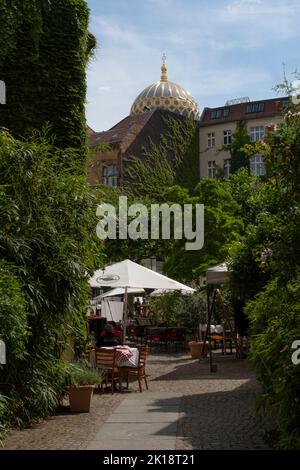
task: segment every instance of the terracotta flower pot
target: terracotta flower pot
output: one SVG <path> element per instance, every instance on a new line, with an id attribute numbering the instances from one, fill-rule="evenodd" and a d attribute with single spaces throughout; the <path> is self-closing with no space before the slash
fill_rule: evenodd
<path id="1" fill-rule="evenodd" d="M 189 346 L 192 358 L 197 359 L 195 358 L 207 357 L 208 346 L 208 342 L 206 340 L 206 343 L 203 354 L 201 355 L 203 345 L 203 341 L 190 341 L 188 344 Z"/>
<path id="2" fill-rule="evenodd" d="M 71 387 L 69 390 L 69 396 L 70 406 L 71 412 L 90 412 L 90 403 L 94 388 L 94 385 L 82 385 L 77 387 Z"/>

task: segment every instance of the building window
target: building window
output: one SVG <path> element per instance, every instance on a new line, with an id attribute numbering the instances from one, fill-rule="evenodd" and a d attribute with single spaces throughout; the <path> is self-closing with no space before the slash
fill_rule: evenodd
<path id="1" fill-rule="evenodd" d="M 217 119 L 221 118 L 222 114 L 222 110 L 220 109 L 216 110 L 213 110 L 211 113 L 211 119 Z"/>
<path id="2" fill-rule="evenodd" d="M 231 159 L 225 159 L 224 162 L 224 167 L 223 165 L 224 172 L 224 176 L 225 178 L 229 178 L 229 177 L 231 173 Z"/>
<path id="3" fill-rule="evenodd" d="M 278 111 L 285 110 L 286 110 L 292 107 L 292 102 L 291 104 L 290 100 L 286 100 L 284 101 L 280 101 L 276 102 L 278 103 L 278 109 L 277 109 Z"/>
<path id="4" fill-rule="evenodd" d="M 251 127 L 250 130 L 250 140 L 251 142 L 262 141 L 264 138 L 264 126 L 258 126 L 254 127 Z"/>
<path id="5" fill-rule="evenodd" d="M 216 166 L 215 161 L 208 161 L 208 177 L 213 178 L 217 177 L 216 176 Z"/>
<path id="6" fill-rule="evenodd" d="M 256 155 L 250 158 L 250 173 L 256 175 L 261 176 L 265 174 L 265 169 L 264 160 L 262 155 Z"/>
<path id="7" fill-rule="evenodd" d="M 215 147 L 215 133 L 213 132 L 207 134 L 208 138 L 208 148 L 212 148 Z"/>
<path id="8" fill-rule="evenodd" d="M 229 108 L 225 108 L 223 111 L 223 117 L 228 117 L 229 115 Z"/>
<path id="9" fill-rule="evenodd" d="M 226 145 L 231 144 L 232 140 L 232 135 L 231 130 L 225 130 L 224 132 L 223 130 L 224 140 L 224 145 Z"/>
<path id="10" fill-rule="evenodd" d="M 117 166 L 115 165 L 108 165 L 103 168 L 103 184 L 105 185 L 112 186 L 116 187 L 118 184 L 118 173 Z"/>
<path id="11" fill-rule="evenodd" d="M 247 104 L 246 109 L 246 113 L 252 113 L 263 112 L 264 110 L 264 103 L 250 103 L 252 104 Z"/>

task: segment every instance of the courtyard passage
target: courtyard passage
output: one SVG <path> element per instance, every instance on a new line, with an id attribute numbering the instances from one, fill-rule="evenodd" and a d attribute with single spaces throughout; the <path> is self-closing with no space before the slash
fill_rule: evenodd
<path id="1" fill-rule="evenodd" d="M 150 354 L 147 367 L 149 390 L 139 393 L 137 382 L 130 383 L 129 391 L 116 392 L 113 396 L 109 391 L 94 394 L 90 413 L 71 414 L 68 410 L 64 410 L 43 422 L 25 430 L 13 430 L 5 442 L 5 449 L 128 449 L 167 449 L 268 449 L 264 439 L 265 430 L 262 422 L 257 419 L 255 411 L 259 389 L 254 373 L 245 360 L 236 360 L 232 355 L 224 356 L 214 352 L 214 362 L 218 364 L 218 372 L 210 373 L 208 358 L 200 361 L 191 358 L 187 353 L 154 351 Z"/>

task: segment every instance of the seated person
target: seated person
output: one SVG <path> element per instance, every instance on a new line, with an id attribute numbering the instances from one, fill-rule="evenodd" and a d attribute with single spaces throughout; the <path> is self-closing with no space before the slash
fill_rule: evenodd
<path id="1" fill-rule="evenodd" d="M 108 322 L 108 323 L 113 326 L 114 330 L 114 333 L 117 338 L 121 341 L 122 335 L 122 333 L 120 325 L 118 325 L 115 321 L 112 321 Z"/>
<path id="2" fill-rule="evenodd" d="M 97 342 L 97 347 L 108 346 L 117 346 L 121 344 L 120 338 L 118 338 L 115 334 L 114 326 L 111 324 L 107 324 L 101 334 Z"/>

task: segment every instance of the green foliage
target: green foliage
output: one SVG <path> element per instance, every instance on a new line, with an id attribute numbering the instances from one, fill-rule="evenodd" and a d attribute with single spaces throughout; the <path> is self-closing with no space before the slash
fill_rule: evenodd
<path id="1" fill-rule="evenodd" d="M 149 197 L 150 195 L 156 200 L 161 200 L 166 186 L 172 186 L 175 179 L 175 171 L 172 164 L 168 158 L 167 148 L 164 141 L 158 146 L 151 141 L 149 150 L 144 149 L 143 158 L 136 157 L 132 157 L 130 165 L 126 173 L 126 178 L 129 178 L 130 184 L 126 187 L 127 191 L 131 190 L 131 192 L 137 196 L 144 196 Z"/>
<path id="2" fill-rule="evenodd" d="M 229 144 L 224 146 L 223 149 L 229 151 L 231 158 L 231 173 L 233 174 L 243 167 L 249 168 L 249 160 L 243 150 L 243 147 L 250 142 L 249 135 L 248 136 L 247 126 L 245 121 L 237 121 L 236 129 L 232 136 L 232 142 Z"/>
<path id="3" fill-rule="evenodd" d="M 264 390 L 260 399 L 266 413 L 276 418 L 277 431 L 279 436 L 278 448 L 291 449 L 300 449 L 300 372 L 300 365 L 294 365 L 291 359 L 293 350 L 291 348 L 293 341 L 300 338 L 300 276 L 298 279 L 282 285 L 275 279 L 268 283 L 267 287 L 258 295 L 254 301 L 248 303 L 247 310 L 251 324 L 252 340 L 251 359 L 256 369 L 258 378 Z"/>
<path id="4" fill-rule="evenodd" d="M 262 401 L 265 411 L 276 420 L 276 446 L 280 448 L 300 449 L 299 368 L 291 362 L 291 345 L 300 335 L 299 277 L 300 257 L 299 239 L 300 227 L 300 127 L 299 106 L 295 106 L 285 114 L 283 123 L 275 128 L 271 126 L 267 131 L 265 141 L 245 148 L 249 156 L 259 152 L 264 156 L 267 170 L 267 177 L 258 184 L 255 193 L 246 192 L 244 208 L 249 210 L 249 224 L 241 241 L 232 245 L 230 265 L 232 270 L 231 285 L 233 292 L 242 291 L 253 300 L 247 303 L 247 309 L 251 322 L 251 356 L 263 388 Z"/>
<path id="5" fill-rule="evenodd" d="M 1 278 L 0 322 L 4 324 L 4 314 L 11 331 L 4 330 L 8 343 L 8 359 L 14 354 L 9 367 L 3 367 L 0 371 L 0 382 L 8 384 L 4 394 L 13 400 L 11 407 L 16 421 L 21 424 L 46 416 L 54 410 L 65 389 L 65 368 L 61 357 L 70 338 L 83 337 L 85 328 L 84 313 L 89 290 L 88 276 L 102 264 L 101 246 L 95 232 L 97 221 L 95 213 L 96 199 L 87 186 L 84 176 L 80 177 L 66 168 L 65 161 L 73 162 L 73 153 L 56 149 L 43 134 L 25 142 L 18 141 L 3 131 L 0 135 L 0 171 L 1 177 L 0 208 L 0 240 Z M 13 298 L 7 300 L 9 293 Z"/>
<path id="6" fill-rule="evenodd" d="M 185 247 L 186 239 L 180 240 L 173 240 L 171 231 L 171 240 L 151 240 L 150 235 L 150 225 L 148 229 L 148 239 L 106 240 L 105 245 L 106 256 L 111 261 L 118 261 L 128 257 L 138 262 L 143 258 L 155 256 L 155 257 L 165 259 L 164 269 L 167 275 L 186 282 L 191 281 L 196 281 L 206 268 L 224 260 L 227 256 L 230 243 L 239 238 L 239 233 L 243 232 L 243 224 L 241 218 L 237 216 L 239 206 L 232 197 L 228 188 L 220 181 L 206 179 L 201 181 L 196 187 L 192 196 L 187 189 L 178 185 L 163 188 L 163 195 L 159 202 L 169 205 L 178 204 L 182 206 L 186 204 L 205 204 L 205 234 L 204 248 L 197 251 L 187 251 Z M 99 188 L 97 192 L 98 202 L 111 202 L 116 209 L 118 229 L 118 198 L 121 193 L 117 190 Z M 129 195 L 128 206 L 134 203 L 142 203 L 147 207 L 149 216 L 151 212 L 151 203 L 158 202 L 149 198 L 139 198 Z M 174 221 L 171 214 L 171 228 Z"/>
<path id="7" fill-rule="evenodd" d="M 25 359 L 26 355 L 26 344 L 30 333 L 27 324 L 27 319 L 28 313 L 26 303 L 19 280 L 14 269 L 2 260 L 0 260 L 0 339 L 4 341 L 6 345 L 7 355 L 6 360 L 8 365 L 4 366 L 0 366 L 0 370 L 6 367 L 11 368 L 17 360 Z"/>
<path id="8" fill-rule="evenodd" d="M 170 276 L 182 281 L 197 280 L 208 267 L 223 261 L 227 256 L 229 247 L 233 240 L 237 240 L 243 228 L 242 220 L 236 216 L 239 207 L 229 192 L 220 181 L 211 179 L 203 179 L 196 187 L 194 191 L 194 196 L 189 196 L 187 192 L 177 190 L 177 198 L 173 188 L 166 193 L 166 197 L 172 198 L 172 202 L 176 202 L 182 204 L 204 204 L 204 246 L 201 250 L 189 251 L 185 250 L 185 244 L 186 240 L 175 240 L 170 244 L 166 255 L 165 272 Z"/>
<path id="9" fill-rule="evenodd" d="M 66 367 L 64 362 L 45 348 L 43 352 L 39 355 L 31 353 L 27 360 L 20 363 L 13 368 L 9 373 L 8 379 L 10 384 L 9 394 L 8 395 L 11 401 L 11 421 L 15 424 L 21 427 L 44 418 L 55 412 L 56 409 L 67 390 L 66 377 Z M 54 328 L 49 333 L 49 337 L 55 332 Z"/>
<path id="10" fill-rule="evenodd" d="M 164 198 L 165 189 L 179 182 L 182 186 L 192 189 L 198 180 L 199 170 L 198 145 L 198 134 L 195 122 L 187 119 L 181 120 L 171 117 L 165 119 L 168 130 L 165 134 L 160 135 L 159 144 L 150 143 L 149 149 L 144 149 L 142 157 L 132 156 L 130 166 L 127 171 L 126 175 L 130 182 L 126 187 L 127 191 L 139 197 L 144 196 L 155 200 L 160 201 Z"/>
<path id="11" fill-rule="evenodd" d="M 179 292 L 172 292 L 150 297 L 150 301 L 149 303 L 151 311 L 156 322 L 172 327 L 173 326 L 181 326 L 186 328 L 190 334 L 197 338 L 199 331 L 199 323 L 205 323 L 207 318 L 207 309 L 206 292 L 199 290 L 194 293 L 185 295 Z"/>
<path id="12" fill-rule="evenodd" d="M 0 393 L 0 445 L 2 445 L 3 441 L 6 436 L 8 432 L 8 424 L 10 420 L 11 413 L 10 408 L 10 402 L 8 398 Z"/>
<path id="13" fill-rule="evenodd" d="M 102 379 L 99 371 L 88 366 L 88 364 L 83 362 L 78 362 L 76 363 L 69 363 L 66 368 L 66 376 L 68 385 L 72 387 L 76 387 L 82 385 L 93 385 L 100 384 Z"/>
<path id="14" fill-rule="evenodd" d="M 5 81 L 7 89 L 7 104 L 0 107 L 0 126 L 7 128 L 15 137 L 29 137 L 35 129 L 41 130 L 45 124 L 49 123 L 56 145 L 62 148 L 76 148 L 74 156 L 81 164 L 81 172 L 86 153 L 86 135 L 84 110 L 86 89 L 85 70 L 90 50 L 93 46 L 92 36 L 87 32 L 88 16 L 88 8 L 85 0 L 53 0 L 49 1 L 37 0 L 0 0 L 0 35 L 2 47 L 0 53 L 0 78 Z"/>
<path id="15" fill-rule="evenodd" d="M 224 180 L 224 186 L 231 194 L 234 199 L 239 205 L 239 209 L 236 213 L 241 216 L 246 225 L 247 225 L 255 220 L 256 213 L 260 210 L 261 206 L 259 202 L 261 198 L 257 197 L 256 198 L 259 181 L 258 176 L 249 174 L 248 168 L 240 168 L 238 171 L 231 175 L 229 179 Z M 257 203 L 259 206 L 258 210 L 256 210 Z"/>

